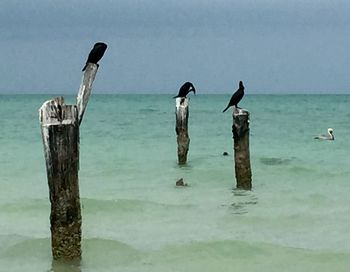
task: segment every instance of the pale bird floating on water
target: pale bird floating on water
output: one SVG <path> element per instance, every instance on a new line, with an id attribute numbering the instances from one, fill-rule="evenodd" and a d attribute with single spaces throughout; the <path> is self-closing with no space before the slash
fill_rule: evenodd
<path id="1" fill-rule="evenodd" d="M 327 133 L 328 131 L 328 135 L 319 135 L 315 137 L 314 138 L 314 139 L 327 140 L 334 140 L 333 130 L 332 128 L 328 128 Z"/>

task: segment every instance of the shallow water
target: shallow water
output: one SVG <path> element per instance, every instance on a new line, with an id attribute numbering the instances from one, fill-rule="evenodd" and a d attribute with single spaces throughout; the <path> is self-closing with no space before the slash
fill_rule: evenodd
<path id="1" fill-rule="evenodd" d="M 191 139 L 188 166 L 177 167 L 174 102 L 168 95 L 96 95 L 91 97 L 81 128 L 80 151 L 80 189 L 83 223 L 83 259 L 81 265 L 52 263 L 50 244 L 48 187 L 37 110 L 49 96 L 33 95 L 0 96 L 0 184 L 0 271 L 232 271 L 348 271 L 350 264 L 349 204 L 348 199 L 350 168 L 349 141 L 350 95 L 297 95 L 291 96 L 247 95 L 240 105 L 251 112 L 250 148 L 253 177 L 253 191 L 234 190 L 232 154 L 231 113 L 221 113 L 231 95 L 203 95 L 191 96 L 190 105 L 189 134 Z M 333 127 L 336 140 L 331 142 L 313 140 L 313 136 L 325 132 L 328 127 Z M 175 181 L 183 177 L 188 187 L 176 188 Z M 68 102 L 74 102 L 73 97 L 67 97 Z M 231 156 L 221 156 L 226 150 Z"/>

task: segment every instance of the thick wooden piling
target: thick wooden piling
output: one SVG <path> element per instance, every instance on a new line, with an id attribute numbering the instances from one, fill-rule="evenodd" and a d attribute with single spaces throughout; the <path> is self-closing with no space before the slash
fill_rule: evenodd
<path id="1" fill-rule="evenodd" d="M 51 243 L 53 260 L 72 260 L 81 258 L 81 214 L 78 179 L 79 161 L 79 128 L 91 91 L 92 83 L 95 77 L 98 65 L 90 63 L 84 73 L 77 99 L 77 105 L 65 105 L 63 97 L 58 97 L 45 102 L 39 110 L 39 120 L 41 124 L 41 129 L 46 163 L 49 192 L 51 207 L 50 221 L 51 225 Z"/>
<path id="2" fill-rule="evenodd" d="M 189 107 L 189 103 L 188 98 L 183 97 L 179 97 L 177 98 L 176 99 L 176 129 L 178 149 L 178 165 L 182 165 L 186 164 L 187 160 L 187 156 L 189 148 L 190 139 L 188 133 L 188 125 Z"/>
<path id="3" fill-rule="evenodd" d="M 79 134 L 78 113 L 76 105 L 64 105 L 63 97 L 58 97 L 44 103 L 40 110 L 40 117 L 47 171 L 51 208 L 50 222 L 51 224 L 51 235 L 52 253 L 54 259 L 71 259 L 80 258 L 81 254 L 81 218 L 78 179 L 79 157 Z"/>
<path id="4" fill-rule="evenodd" d="M 249 139 L 249 112 L 243 109 L 237 108 L 234 107 L 233 116 L 233 123 L 232 130 L 234 141 L 234 158 L 236 182 L 236 188 L 241 189 L 249 190 L 252 188 L 251 167 L 250 162 Z"/>

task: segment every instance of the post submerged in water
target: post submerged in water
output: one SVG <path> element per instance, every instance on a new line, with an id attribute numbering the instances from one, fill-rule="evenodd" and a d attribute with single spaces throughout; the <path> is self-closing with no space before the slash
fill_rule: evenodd
<path id="1" fill-rule="evenodd" d="M 189 102 L 188 98 L 182 97 L 177 97 L 176 100 L 176 129 L 178 149 L 178 165 L 182 165 L 186 164 L 187 160 L 187 156 L 189 148 L 190 138 L 189 140 L 188 130 L 188 126 L 189 106 Z"/>
<path id="2" fill-rule="evenodd" d="M 238 189 L 242 189 L 249 190 L 252 188 L 252 178 L 250 161 L 249 140 L 249 112 L 243 109 L 238 108 L 234 107 L 233 114 L 233 123 L 232 130 L 234 141 L 234 162 L 235 166 L 236 186 Z"/>
<path id="3" fill-rule="evenodd" d="M 83 75 L 81 86 L 78 92 L 77 105 L 65 105 L 63 97 L 57 97 L 43 103 L 39 111 L 39 120 L 41 124 L 41 129 L 45 156 L 51 206 L 50 222 L 52 255 L 54 260 L 72 260 L 81 258 L 81 214 L 79 190 L 78 178 L 79 162 L 79 128 L 91 91 L 92 83 L 97 72 L 98 66 L 92 63 L 89 63 Z"/>

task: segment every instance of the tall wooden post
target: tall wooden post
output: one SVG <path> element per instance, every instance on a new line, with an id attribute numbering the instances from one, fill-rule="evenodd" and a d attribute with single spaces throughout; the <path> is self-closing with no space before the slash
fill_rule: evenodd
<path id="1" fill-rule="evenodd" d="M 178 148 L 178 165 L 182 165 L 186 164 L 187 160 L 187 154 L 189 149 L 189 145 L 190 141 L 188 133 L 188 126 L 189 106 L 189 102 L 188 98 L 183 97 L 180 97 L 176 98 L 176 129 Z"/>
<path id="2" fill-rule="evenodd" d="M 77 105 L 65 105 L 63 97 L 58 97 L 45 102 L 39 110 L 39 118 L 41 125 L 41 129 L 46 163 L 49 192 L 51 207 L 50 221 L 51 225 L 51 237 L 52 255 L 55 260 L 72 260 L 81 258 L 81 214 L 78 179 L 79 161 L 79 125 L 82 119 L 90 94 L 93 80 L 99 67 L 95 64 L 89 63 L 87 68 L 84 73 L 81 85 L 78 94 Z"/>
<path id="3" fill-rule="evenodd" d="M 251 181 L 252 179 L 250 160 L 249 143 L 249 112 L 243 109 L 237 108 L 234 107 L 233 116 L 233 123 L 232 130 L 234 141 L 234 161 L 235 165 L 236 187 L 242 189 L 250 190 L 252 187 Z"/>

